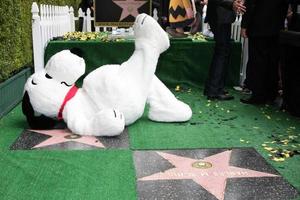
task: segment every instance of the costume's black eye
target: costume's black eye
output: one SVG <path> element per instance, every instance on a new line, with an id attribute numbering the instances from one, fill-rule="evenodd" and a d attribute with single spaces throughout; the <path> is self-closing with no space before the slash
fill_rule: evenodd
<path id="1" fill-rule="evenodd" d="M 46 73 L 45 76 L 46 78 L 51 79 L 53 78 Z"/>
<path id="2" fill-rule="evenodd" d="M 147 16 L 145 16 L 142 21 L 141 24 L 143 25 L 144 22 Z"/>

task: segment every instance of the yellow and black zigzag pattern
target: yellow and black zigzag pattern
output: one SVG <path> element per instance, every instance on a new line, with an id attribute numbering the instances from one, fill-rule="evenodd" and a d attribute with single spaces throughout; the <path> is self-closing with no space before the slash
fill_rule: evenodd
<path id="1" fill-rule="evenodd" d="M 170 16 L 171 14 L 173 18 L 178 19 L 176 18 L 180 15 L 183 17 L 185 17 L 186 14 L 186 10 L 184 8 L 177 6 L 175 10 L 174 10 L 172 6 L 169 10 Z"/>
<path id="2" fill-rule="evenodd" d="M 174 23 L 181 22 L 187 20 L 186 14 L 186 10 L 187 8 L 191 8 L 191 4 L 190 0 L 170 0 L 169 9 L 169 21 L 170 23 Z"/>

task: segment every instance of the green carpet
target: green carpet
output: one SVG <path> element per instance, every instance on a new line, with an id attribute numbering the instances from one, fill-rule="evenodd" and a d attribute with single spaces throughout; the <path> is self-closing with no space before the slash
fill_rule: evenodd
<path id="1" fill-rule="evenodd" d="M 286 178 L 296 187 L 300 190 L 300 156 L 297 155 L 282 162 L 277 162 L 271 161 L 268 157 L 269 152 L 265 150 L 263 146 L 264 142 L 270 142 L 274 141 L 273 137 L 287 138 L 292 135 L 300 137 L 300 125 L 299 120 L 271 106 L 259 106 L 245 105 L 238 102 L 241 96 L 238 92 L 229 91 L 235 95 L 235 100 L 226 102 L 208 101 L 202 94 L 202 90 L 194 88 L 190 89 L 180 92 L 173 92 L 181 99 L 192 107 L 193 113 L 193 117 L 189 122 L 183 123 L 162 123 L 152 122 L 148 120 L 146 115 L 135 124 L 129 127 L 131 146 L 134 149 L 185 149 L 196 148 L 253 147 Z M 293 142 L 295 143 L 293 149 L 300 149 L 299 138 Z"/>
<path id="2" fill-rule="evenodd" d="M 41 199 L 61 200 L 70 199 L 124 199 L 129 200 L 136 199 L 135 188 L 134 169 L 132 159 L 131 152 L 127 150 L 118 151 L 109 150 L 111 151 L 67 151 L 63 152 L 57 151 L 9 151 L 0 153 L 0 168 L 2 169 L 0 175 L 0 199 L 11 200 L 24 199 L 28 200 Z"/>
<path id="3" fill-rule="evenodd" d="M 193 108 L 193 118 L 187 123 L 158 123 L 149 121 L 145 115 L 129 128 L 130 144 L 131 149 L 127 150 L 57 151 L 10 151 L 9 148 L 27 125 L 24 117 L 19 106 L 0 120 L 0 174 L 0 199 L 111 199 L 136 199 L 135 184 L 135 174 L 132 159 L 132 150 L 143 149 L 175 149 L 241 147 L 253 147 L 295 187 L 300 191 L 300 156 L 296 155 L 290 158 L 286 158 L 284 162 L 275 162 L 270 159 L 265 146 L 279 147 L 285 149 L 299 149 L 300 124 L 298 119 L 291 116 L 270 106 L 252 106 L 239 103 L 240 93 L 229 91 L 236 96 L 235 101 L 223 102 L 209 102 L 202 94 L 202 90 L 187 87 L 179 92 L 174 92 L 178 98 L 186 102 Z M 289 144 L 282 144 L 282 140 L 290 137 Z M 263 142 L 270 142 L 277 140 L 275 144 Z"/>

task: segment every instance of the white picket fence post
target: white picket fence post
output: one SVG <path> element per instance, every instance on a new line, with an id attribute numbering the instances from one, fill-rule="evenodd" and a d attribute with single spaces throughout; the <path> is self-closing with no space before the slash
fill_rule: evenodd
<path id="1" fill-rule="evenodd" d="M 241 42 L 241 25 L 242 15 L 237 15 L 235 22 L 232 25 L 231 37 L 234 41 Z"/>
<path id="2" fill-rule="evenodd" d="M 69 10 L 70 22 L 71 27 L 71 31 L 74 32 L 75 30 L 75 23 L 74 10 L 72 6 L 71 6 Z"/>
<path id="3" fill-rule="evenodd" d="M 87 14 L 86 17 L 86 28 L 87 32 L 91 32 L 92 31 L 91 26 L 91 20 L 92 22 L 91 17 L 91 12 L 90 8 L 88 8 L 86 14 Z"/>
<path id="4" fill-rule="evenodd" d="M 37 71 L 43 69 L 44 65 L 43 55 L 40 54 L 43 52 L 42 44 L 41 39 L 40 20 L 38 4 L 35 2 L 32 4 L 31 13 L 32 11 L 32 32 L 33 48 L 34 66 L 34 70 Z"/>
<path id="5" fill-rule="evenodd" d="M 248 40 L 247 38 L 242 40 L 242 52 L 241 59 L 240 76 L 240 85 L 243 85 L 246 78 L 246 72 L 248 60 Z"/>
<path id="6" fill-rule="evenodd" d="M 159 18 L 158 15 L 158 11 L 155 7 L 153 10 L 153 14 L 152 12 L 153 16 L 153 17 L 157 22 Z"/>

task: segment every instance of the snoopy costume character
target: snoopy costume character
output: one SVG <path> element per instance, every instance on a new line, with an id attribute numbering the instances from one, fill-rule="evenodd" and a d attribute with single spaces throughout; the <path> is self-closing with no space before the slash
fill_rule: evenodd
<path id="1" fill-rule="evenodd" d="M 132 56 L 125 62 L 120 65 L 105 65 L 98 68 L 86 76 L 81 89 L 77 89 L 74 84 L 78 78 L 84 74 L 85 70 L 85 63 L 82 58 L 72 53 L 68 50 L 64 50 L 51 57 L 44 70 L 39 71 L 33 74 L 27 81 L 25 85 L 25 93 L 35 114 L 27 114 L 23 104 L 23 111 L 27 118 L 29 125 L 35 122 L 32 118 L 38 115 L 42 115 L 53 119 L 62 118 L 67 126 L 73 133 L 81 135 L 108 136 L 116 136 L 123 132 L 125 125 L 129 125 L 133 123 L 143 115 L 145 104 L 149 104 L 149 108 L 148 119 L 159 122 L 179 122 L 188 121 L 192 115 L 192 111 L 188 105 L 178 100 L 170 91 L 155 75 L 156 67 L 160 54 L 169 48 L 169 39 L 166 33 L 154 19 L 148 15 L 142 14 L 137 16 L 133 26 L 135 39 L 135 50 Z"/>

